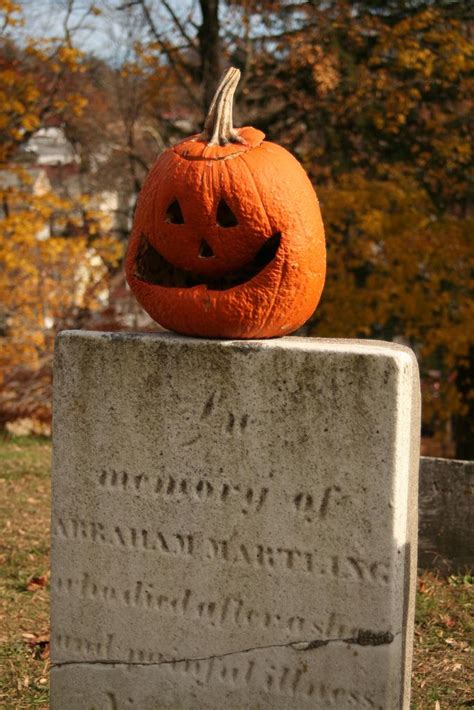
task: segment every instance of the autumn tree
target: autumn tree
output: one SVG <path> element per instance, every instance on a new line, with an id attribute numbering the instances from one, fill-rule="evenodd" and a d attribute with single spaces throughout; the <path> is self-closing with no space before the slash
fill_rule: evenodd
<path id="1" fill-rule="evenodd" d="M 107 231 L 103 214 L 98 214 L 89 203 L 88 196 L 80 195 L 73 201 L 52 192 L 44 171 L 32 167 L 20 151 L 33 133 L 53 118 L 57 119 L 69 112 L 79 116 L 85 105 L 85 100 L 77 91 L 76 75 L 83 72 L 83 58 L 68 36 L 63 44 L 32 39 L 26 46 L 17 47 L 9 36 L 9 30 L 21 21 L 20 7 L 8 0 L 0 0 L 2 35 L 0 45 L 0 301 L 1 343 L 0 366 L 0 417 L 3 421 L 25 415 L 49 416 L 50 364 L 54 334 L 60 328 L 74 326 L 82 314 L 99 306 L 106 284 L 108 265 L 116 264 L 123 251 Z M 50 226 L 53 220 L 57 231 L 50 236 Z M 25 381 L 29 393 L 25 397 Z"/>
<path id="2" fill-rule="evenodd" d="M 258 126 L 298 155 L 318 188 L 327 230 L 329 257 L 327 285 L 321 303 L 312 321 L 311 334 L 329 336 L 395 338 L 412 345 L 419 356 L 424 382 L 424 425 L 440 432 L 449 421 L 454 423 L 458 457 L 472 457 L 474 438 L 465 427 L 474 398 L 467 373 L 472 370 L 472 268 L 473 264 L 471 195 L 472 143 L 470 139 L 474 58 L 465 3 L 389 2 L 272 2 L 232 3 L 255 24 L 267 24 L 268 32 L 255 34 L 248 51 L 241 41 L 239 47 L 248 67 L 247 85 L 249 110 L 257 115 Z M 429 388 L 430 371 L 441 372 Z"/>
<path id="3" fill-rule="evenodd" d="M 0 115 L 0 147 L 5 162 L 27 135 L 55 113 L 64 116 L 66 132 L 77 148 L 86 184 L 117 186 L 130 196 L 130 211 L 145 174 L 158 152 L 181 136 L 200 130 L 204 113 L 221 69 L 232 63 L 243 71 L 237 99 L 237 114 L 295 153 L 310 174 L 320 197 L 327 230 L 329 257 L 327 285 L 321 303 L 306 331 L 312 335 L 386 338 L 411 344 L 419 357 L 423 378 L 425 427 L 438 432 L 453 424 L 458 456 L 471 457 L 474 439 L 466 425 L 473 406 L 473 352 L 469 339 L 472 314 L 472 146 L 468 127 L 472 110 L 472 18 L 469 4 L 458 0 L 402 0 L 349 2 L 345 0 L 182 0 L 133 0 L 122 2 L 99 0 L 85 9 L 91 22 L 107 19 L 110 45 L 112 38 L 121 51 L 108 60 L 76 55 L 72 35 L 50 47 L 51 60 L 45 61 L 45 43 L 24 48 L 20 63 L 15 65 L 18 49 L 4 40 L 2 52 L 14 64 L 5 66 L 4 91 L 14 86 L 18 103 Z M 88 248 L 95 242 L 84 221 L 80 229 Z M 76 101 L 87 101 L 91 111 L 75 111 Z M 10 8 L 6 28 L 16 17 L 13 4 L 0 1 Z M 31 64 L 39 54 L 41 72 Z M 64 51 L 64 61 L 53 61 Z M 63 102 L 69 91 L 74 100 Z"/>

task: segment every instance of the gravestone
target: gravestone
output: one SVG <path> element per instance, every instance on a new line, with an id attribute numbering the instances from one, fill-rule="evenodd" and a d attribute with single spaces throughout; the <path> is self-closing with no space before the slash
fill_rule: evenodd
<path id="1" fill-rule="evenodd" d="M 408 708 L 416 566 L 416 512 L 419 447 L 419 390 L 416 360 L 407 348 L 380 342 L 287 338 L 271 341 L 207 341 L 164 334 L 148 335 L 66 332 L 58 337 L 55 372 L 52 586 L 52 710 L 117 710 L 257 708 L 364 708 L 382 710 Z"/>
<path id="2" fill-rule="evenodd" d="M 422 569 L 434 569 L 444 574 L 458 573 L 462 574 L 473 567 L 474 557 L 474 507 L 472 502 L 474 493 L 474 461 L 466 461 L 437 458 L 420 457 L 418 566 Z"/>

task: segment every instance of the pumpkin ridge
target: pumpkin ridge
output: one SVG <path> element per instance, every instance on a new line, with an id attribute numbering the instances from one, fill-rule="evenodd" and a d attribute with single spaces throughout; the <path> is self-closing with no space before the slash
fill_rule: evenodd
<path id="1" fill-rule="evenodd" d="M 208 161 L 213 161 L 217 162 L 221 161 L 225 161 L 241 157 L 262 146 L 265 141 L 265 136 L 263 136 L 260 142 L 255 145 L 249 145 L 246 147 L 241 144 L 239 144 L 240 149 L 238 149 L 233 153 L 222 155 L 211 156 L 182 154 L 177 150 L 177 146 L 182 146 L 184 142 L 180 142 L 170 149 L 180 158 L 189 162 Z M 197 143 L 197 140 L 192 142 Z"/>
<path id="2" fill-rule="evenodd" d="M 264 330 L 273 313 L 284 276 L 287 270 L 287 260 L 285 259 L 280 267 L 279 274 L 279 280 L 277 288 L 275 288 L 273 292 L 271 305 L 269 306 L 267 314 L 263 321 L 262 330 Z"/>
<path id="3" fill-rule="evenodd" d="M 255 190 L 256 195 L 257 195 L 260 202 L 262 208 L 263 214 L 265 214 L 267 220 L 267 224 L 269 231 L 272 231 L 272 227 L 267 212 L 256 181 L 253 174 L 252 170 L 248 163 L 242 155 L 242 161 L 249 175 Z"/>

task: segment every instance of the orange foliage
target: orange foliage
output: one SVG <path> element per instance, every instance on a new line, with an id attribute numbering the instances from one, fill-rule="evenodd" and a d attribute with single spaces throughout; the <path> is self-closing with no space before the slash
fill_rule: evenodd
<path id="1" fill-rule="evenodd" d="M 230 0 L 222 5 L 220 38 L 223 64 L 236 62 L 243 70 L 239 115 L 265 132 L 268 138 L 292 150 L 310 174 L 320 196 L 328 243 L 328 272 L 326 289 L 310 328 L 313 335 L 394 338 L 410 343 L 417 353 L 425 380 L 424 419 L 434 430 L 442 431 L 450 420 L 460 421 L 474 410 L 472 271 L 473 264 L 471 191 L 472 147 L 470 128 L 472 110 L 474 51 L 462 3 L 416 3 L 333 0 L 298 3 L 284 0 Z M 9 171 L 19 146 L 38 128 L 59 117 L 81 137 L 95 134 L 94 152 L 109 151 L 120 175 L 126 155 L 136 192 L 157 151 L 201 124 L 202 44 L 206 38 L 190 16 L 167 32 L 160 3 L 151 1 L 145 5 L 153 26 L 141 12 L 142 3 L 126 4 L 124 11 L 148 29 L 135 38 L 123 67 L 102 67 L 103 76 L 114 76 L 116 101 L 108 101 L 100 83 L 87 82 L 86 61 L 71 41 L 31 40 L 20 52 L 6 38 L 0 46 L 0 171 Z M 50 194 L 32 196 L 23 178 L 20 185 L 0 195 L 10 211 L 0 219 L 0 281 L 0 295 L 7 304 L 0 318 L 3 366 L 10 367 L 13 361 L 38 364 L 56 327 L 80 322 L 80 310 L 100 308 L 100 292 L 121 250 L 89 205 L 72 206 Z M 69 223 L 71 211 L 76 215 L 70 236 L 37 240 L 49 218 Z M 0 0 L 0 30 L 6 33 L 22 19 L 19 5 L 9 0 Z M 90 23 L 100 8 L 100 2 L 90 13 Z M 102 266 L 89 260 L 100 253 Z"/>
<path id="2" fill-rule="evenodd" d="M 23 415 L 27 409 L 29 415 L 43 416 L 51 410 L 46 395 L 48 388 L 38 384 L 49 380 L 48 370 L 55 333 L 58 329 L 72 325 L 81 313 L 102 307 L 109 267 L 116 266 L 124 250 L 107 232 L 104 216 L 90 209 L 87 197 L 76 201 L 63 199 L 52 193 L 47 182 L 36 181 L 36 173 L 13 161 L 18 150 L 35 130 L 42 126 L 47 115 L 57 115 L 62 104 L 77 114 L 85 104 L 83 98 L 67 91 L 61 99 L 58 90 L 65 73 L 79 70 L 80 53 L 67 46 L 52 48 L 46 42 L 41 50 L 39 41 L 32 41 L 22 54 L 5 41 L 0 48 L 0 334 L 1 339 L 0 362 L 0 420 Z M 4 29 L 12 24 L 19 9 L 14 3 L 0 0 Z M 50 236 L 50 226 L 53 220 L 56 225 L 68 225 L 71 236 L 63 229 L 64 236 Z M 15 392 L 15 388 L 24 386 L 28 381 L 29 397 L 25 397 L 25 390 Z M 37 373 L 36 382 L 30 373 Z"/>
<path id="3" fill-rule="evenodd" d="M 435 388 L 424 388 L 424 421 L 441 432 L 453 416 L 467 417 L 474 404 L 474 393 L 469 385 L 473 351 L 473 221 L 469 182 L 473 159 L 470 120 L 474 87 L 474 50 L 467 25 L 450 13 L 450 8 L 431 6 L 409 11 L 401 4 L 360 3 L 355 10 L 352 3 L 335 0 L 328 3 L 301 4 L 294 19 L 285 3 L 272 2 L 273 11 L 286 8 L 287 25 L 278 40 L 280 53 L 276 62 L 274 48 L 263 56 L 261 75 L 271 77 L 262 94 L 261 107 L 268 117 L 270 135 L 286 141 L 303 159 L 318 188 L 328 239 L 328 279 L 322 302 L 314 318 L 312 334 L 325 336 L 398 338 L 412 346 L 418 354 L 423 376 L 432 370 L 440 372 Z"/>

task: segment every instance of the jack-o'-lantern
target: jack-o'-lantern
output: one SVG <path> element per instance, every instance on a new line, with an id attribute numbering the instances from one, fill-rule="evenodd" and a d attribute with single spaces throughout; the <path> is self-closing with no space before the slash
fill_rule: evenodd
<path id="1" fill-rule="evenodd" d="M 293 332 L 309 318 L 319 301 L 325 278 L 325 251 L 324 232 L 318 203 L 313 187 L 299 162 L 286 149 L 265 140 L 263 132 L 251 127 L 233 128 L 232 103 L 240 72 L 231 67 L 220 82 L 201 133 L 183 141 L 161 154 L 146 179 L 138 201 L 126 263 L 127 280 L 136 298 L 153 319 L 167 329 L 189 335 L 232 338 L 268 338 Z"/>

